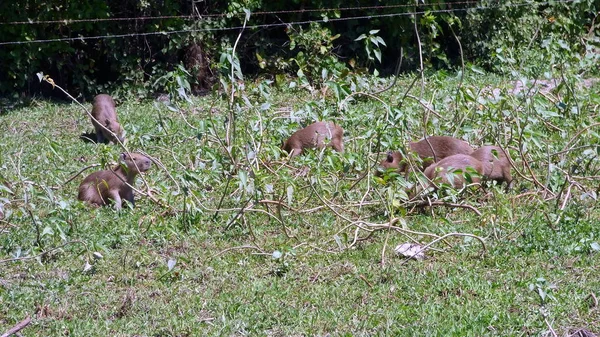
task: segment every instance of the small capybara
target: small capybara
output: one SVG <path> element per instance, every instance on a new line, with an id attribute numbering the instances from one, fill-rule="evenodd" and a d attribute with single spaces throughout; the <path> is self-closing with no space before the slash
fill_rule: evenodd
<path id="1" fill-rule="evenodd" d="M 117 143 L 117 140 L 114 135 L 118 138 L 119 141 L 124 142 L 124 130 L 118 122 L 115 107 L 115 102 L 111 96 L 104 94 L 98 94 L 94 99 L 91 115 L 94 117 L 91 119 L 95 129 L 97 142 L 102 144 L 107 138 L 109 142 Z M 113 134 L 109 133 L 106 129 L 110 130 Z"/>
<path id="2" fill-rule="evenodd" d="M 510 188 L 512 181 L 510 160 L 507 157 L 508 152 L 503 151 L 500 147 L 494 146 L 483 146 L 471 153 L 471 156 L 479 160 L 483 164 L 484 170 L 483 177 L 490 180 L 494 180 L 499 184 L 506 182 L 509 189 Z"/>
<path id="3" fill-rule="evenodd" d="M 111 170 L 103 170 L 95 172 L 86 177 L 80 185 L 79 190 L 78 199 L 86 202 L 95 206 L 101 206 L 108 205 L 110 199 L 113 201 L 116 209 L 121 209 L 122 205 L 122 200 L 126 200 L 134 204 L 134 197 L 132 188 L 128 185 L 134 185 L 135 179 L 138 173 L 147 171 L 151 167 L 152 161 L 145 156 L 137 153 L 122 153 L 119 158 L 126 163 L 126 167 L 119 165 Z"/>
<path id="4" fill-rule="evenodd" d="M 447 136 L 431 136 L 426 139 L 416 142 L 409 143 L 410 151 L 417 154 L 423 161 L 422 169 L 424 170 L 429 166 L 434 163 L 434 158 L 438 161 L 450 156 L 457 154 L 463 154 L 467 155 L 473 153 L 473 148 L 466 142 L 462 140 Z M 399 150 L 395 152 L 388 152 L 387 156 L 379 165 L 385 169 L 395 168 L 400 172 L 407 172 L 407 164 Z"/>
<path id="5" fill-rule="evenodd" d="M 427 167 L 424 173 L 426 177 L 436 184 L 441 183 L 448 184 L 456 188 L 461 188 L 465 186 L 465 174 L 469 174 L 471 173 L 468 167 L 470 167 L 479 174 L 471 175 L 471 182 L 476 183 L 480 182 L 480 176 L 483 176 L 484 170 L 483 164 L 480 161 L 469 155 L 461 154 L 457 154 L 445 158 L 438 162 Z M 458 170 L 463 172 L 454 172 Z"/>
<path id="6" fill-rule="evenodd" d="M 316 122 L 292 134 L 284 144 L 282 148 L 293 157 L 302 153 L 303 149 L 308 148 L 322 148 L 327 145 L 332 147 L 335 151 L 342 152 L 344 151 L 343 140 L 343 134 L 344 130 L 339 126 L 331 122 Z M 325 138 L 330 140 L 329 144 L 325 144 Z"/>

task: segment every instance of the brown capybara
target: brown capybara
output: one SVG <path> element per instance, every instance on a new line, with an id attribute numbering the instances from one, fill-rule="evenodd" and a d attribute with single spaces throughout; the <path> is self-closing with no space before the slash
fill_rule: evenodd
<path id="1" fill-rule="evenodd" d="M 451 185 L 455 188 L 461 188 L 466 185 L 465 174 L 470 174 L 472 183 L 478 183 L 484 172 L 483 164 L 480 161 L 469 155 L 461 154 L 457 154 L 445 158 L 438 162 L 427 167 L 424 173 L 426 177 L 436 184 L 442 183 Z M 478 174 L 471 174 L 473 172 L 468 167 L 472 168 Z"/>
<path id="2" fill-rule="evenodd" d="M 78 199 L 86 202 L 95 206 L 101 206 L 108 205 L 110 199 L 113 201 L 116 209 L 122 208 L 122 200 L 126 200 L 134 204 L 133 190 L 129 185 L 133 186 L 138 173 L 147 171 L 151 167 L 152 161 L 145 156 L 137 153 L 122 153 L 119 158 L 126 163 L 126 168 L 122 165 L 117 166 L 111 170 L 103 170 L 95 172 L 86 177 L 80 185 L 79 190 Z"/>
<path id="3" fill-rule="evenodd" d="M 507 157 L 508 152 L 503 151 L 502 148 L 495 146 L 483 146 L 471 153 L 471 156 L 483 163 L 484 171 L 483 175 L 485 179 L 494 180 L 499 184 L 506 182 L 509 188 L 510 188 L 512 181 L 510 160 Z"/>
<path id="4" fill-rule="evenodd" d="M 98 94 L 94 99 L 91 115 L 94 117 L 91 119 L 95 129 L 97 142 L 102 144 L 107 138 L 109 142 L 117 143 L 115 136 L 122 142 L 124 142 L 124 130 L 118 122 L 115 107 L 115 102 L 111 96 L 104 94 Z M 106 129 L 110 130 L 112 132 L 108 132 Z"/>
<path id="5" fill-rule="evenodd" d="M 410 152 L 414 153 L 423 160 L 423 164 L 422 169 L 424 170 L 436 161 L 439 161 L 447 157 L 457 154 L 463 154 L 467 155 L 473 153 L 473 148 L 465 141 L 447 136 L 431 136 L 426 139 L 416 142 L 409 143 L 409 148 Z M 395 168 L 400 172 L 407 172 L 407 164 L 400 152 L 396 151 L 397 152 L 388 152 L 387 156 L 380 164 L 384 169 Z"/>
<path id="6" fill-rule="evenodd" d="M 303 149 L 308 148 L 322 148 L 327 145 L 332 147 L 335 151 L 344 152 L 343 139 L 343 134 L 344 130 L 339 126 L 331 122 L 316 122 L 292 134 L 284 144 L 282 148 L 293 157 L 302 153 Z M 330 139 L 329 144 L 325 144 L 325 139 Z"/>

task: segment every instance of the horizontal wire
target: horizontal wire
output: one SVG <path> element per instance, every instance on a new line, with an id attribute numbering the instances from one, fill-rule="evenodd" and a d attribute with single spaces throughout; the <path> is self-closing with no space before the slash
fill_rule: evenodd
<path id="1" fill-rule="evenodd" d="M 167 19 L 178 19 L 195 20 L 204 17 L 224 17 L 232 13 L 223 13 L 221 14 L 207 14 L 195 16 L 196 15 L 168 16 L 153 16 L 118 18 L 105 18 L 83 19 L 72 19 L 52 20 L 32 21 L 34 20 L 7 22 L 0 22 L 0 25 L 49 24 L 61 23 L 65 24 L 89 22 L 118 21 L 154 20 Z M 413 4 L 383 5 L 377 6 L 348 7 L 336 8 L 308 9 L 291 10 L 269 11 L 263 11 L 251 12 L 252 15 L 290 14 L 318 12 L 339 11 L 378 9 L 390 9 L 408 7 L 421 7 L 435 5 L 439 4 L 429 4 L 421 3 L 417 5 Z M 470 0 L 472 1 L 465 1 L 453 2 L 452 5 L 473 4 L 477 4 L 477 1 Z M 245 13 L 237 13 L 233 15 L 245 15 Z"/>
<path id="2" fill-rule="evenodd" d="M 463 11 L 492 9 L 504 7 L 521 7 L 531 5 L 533 3 L 521 3 L 517 4 L 494 6 L 472 7 L 459 9 L 431 10 L 416 12 L 411 12 L 395 13 L 371 15 L 342 18 L 332 18 L 284 23 L 263 24 L 244 27 L 248 29 L 265 28 L 297 25 L 303 25 L 313 23 L 321 23 L 368 19 L 416 15 L 428 13 L 449 13 Z M 19 41 L 0 42 L 0 46 L 5 45 L 14 45 L 38 43 L 63 42 L 82 41 L 90 40 L 107 39 L 123 38 L 140 36 L 167 35 L 196 32 L 223 31 L 237 30 L 244 29 L 243 25 L 235 27 L 229 27 L 209 28 L 166 31 L 137 33 L 95 36 L 87 36 L 63 38 L 39 40 Z M 561 1 L 552 1 L 553 3 L 560 2 L 564 3 L 573 2 L 579 0 L 563 0 Z M 537 5 L 549 4 L 551 1 L 535 3 Z"/>

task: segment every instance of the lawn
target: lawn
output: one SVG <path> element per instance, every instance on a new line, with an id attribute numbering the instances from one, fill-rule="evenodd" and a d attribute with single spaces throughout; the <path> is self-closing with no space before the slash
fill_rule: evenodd
<path id="1" fill-rule="evenodd" d="M 431 73 L 413 83 L 414 76 L 401 77 L 390 90 L 372 94 L 393 83 L 389 79 L 354 77 L 327 90 L 264 80 L 247 81 L 233 96 L 222 92 L 171 102 L 118 99 L 117 113 L 126 133 L 128 151 L 145 151 L 156 163 L 137 183 L 136 205 L 117 211 L 111 208 L 93 208 L 77 200 L 77 188 L 85 176 L 102 166 L 114 164 L 123 149 L 113 144 L 96 144 L 81 137 L 94 129 L 79 105 L 36 100 L 29 106 L 0 114 L 0 200 L 6 216 L 0 222 L 0 333 L 30 316 L 32 323 L 21 331 L 23 336 L 165 336 L 234 335 L 285 336 L 450 335 L 459 336 L 568 335 L 581 328 L 600 334 L 600 275 L 600 238 L 597 177 L 600 170 L 598 133 L 600 97 L 598 83 L 564 75 L 552 89 L 529 77 L 515 90 L 515 78 L 487 74 L 468 68 L 463 75 L 443 72 Z M 496 185 L 432 192 L 418 201 L 408 199 L 407 187 L 415 183 L 416 176 L 405 177 L 389 172 L 376 178 L 377 165 L 387 150 L 405 149 L 409 141 L 422 139 L 423 134 L 456 136 L 476 146 L 488 144 L 506 147 L 515 163 L 512 174 L 517 179 L 510 191 Z M 317 120 L 335 121 L 345 129 L 345 153 L 316 149 L 290 160 L 280 149 L 281 143 L 300 127 Z M 423 260 L 407 260 L 393 252 L 398 244 L 409 242 L 425 245 L 434 241 Z M 448 206 L 416 207 L 425 200 L 446 202 Z"/>

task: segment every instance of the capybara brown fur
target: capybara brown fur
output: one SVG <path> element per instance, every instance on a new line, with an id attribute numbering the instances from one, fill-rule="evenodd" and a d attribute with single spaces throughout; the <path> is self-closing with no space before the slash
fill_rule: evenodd
<path id="1" fill-rule="evenodd" d="M 465 174 L 470 174 L 472 183 L 478 183 L 480 180 L 480 176 L 483 176 L 484 170 L 483 164 L 480 161 L 469 155 L 461 154 L 457 154 L 445 158 L 438 162 L 425 168 L 424 175 L 436 185 L 440 183 L 448 184 L 456 188 L 460 188 L 464 187 L 466 182 L 465 178 Z M 477 174 L 471 174 L 473 172 L 467 168 L 471 167 Z"/>
<path id="2" fill-rule="evenodd" d="M 104 94 L 98 94 L 94 99 L 91 115 L 94 117 L 91 119 L 95 129 L 97 142 L 102 144 L 106 139 L 110 142 L 117 143 L 117 138 L 122 142 L 124 142 L 124 131 L 118 121 L 115 108 L 115 102 L 111 96 Z M 110 130 L 112 132 L 108 132 L 106 129 Z"/>
<path id="3" fill-rule="evenodd" d="M 134 197 L 132 188 L 129 185 L 133 186 L 138 173 L 147 171 L 151 167 L 152 161 L 145 156 L 137 153 L 122 153 L 119 158 L 124 162 L 126 167 L 119 165 L 110 170 L 103 170 L 95 172 L 86 177 L 80 185 L 79 190 L 78 199 L 86 202 L 95 206 L 101 206 L 108 205 L 110 200 L 113 202 L 116 209 L 121 209 L 122 205 L 122 200 L 126 200 L 134 204 Z"/>
<path id="4" fill-rule="evenodd" d="M 494 180 L 499 184 L 506 182 L 509 188 L 513 179 L 512 180 L 511 171 L 511 164 L 506 152 L 501 148 L 496 146 L 483 146 L 471 153 L 471 156 L 479 160 L 483 164 L 484 170 L 483 176 L 487 179 Z"/>
<path id="5" fill-rule="evenodd" d="M 335 151 L 342 152 L 344 151 L 343 140 L 343 134 L 344 130 L 339 126 L 331 122 L 316 122 L 302 129 L 297 131 L 289 137 L 283 146 L 283 150 L 290 153 L 291 158 L 302 153 L 303 149 L 310 148 L 322 148 L 326 146 L 331 146 Z M 330 141 L 327 145 L 325 141 L 327 139 Z"/>
<path id="6" fill-rule="evenodd" d="M 467 155 L 473 153 L 473 148 L 466 142 L 462 140 L 447 136 L 432 136 L 417 142 L 413 142 L 409 143 L 409 151 L 415 154 L 423 160 L 422 170 L 424 170 L 436 161 L 439 161 L 447 157 L 458 154 L 463 154 Z M 385 169 L 395 168 L 400 172 L 406 172 L 408 166 L 401 153 L 398 151 L 394 152 L 388 152 L 387 157 L 379 165 Z"/>

